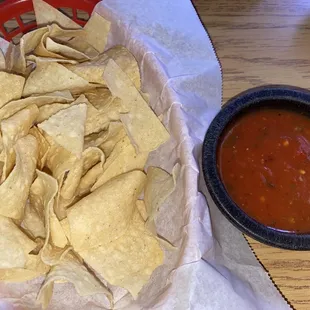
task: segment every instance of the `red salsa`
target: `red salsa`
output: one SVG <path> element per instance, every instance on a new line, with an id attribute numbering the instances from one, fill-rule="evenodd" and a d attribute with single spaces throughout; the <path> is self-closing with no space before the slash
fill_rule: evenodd
<path id="1" fill-rule="evenodd" d="M 231 123 L 223 134 L 218 148 L 217 163 L 221 178 L 228 193 L 238 206 L 254 219 L 263 224 L 277 229 L 302 233 L 310 233 L 310 118 L 294 111 L 274 108 L 262 108 L 258 110 L 249 111 L 238 118 L 235 122 Z"/>

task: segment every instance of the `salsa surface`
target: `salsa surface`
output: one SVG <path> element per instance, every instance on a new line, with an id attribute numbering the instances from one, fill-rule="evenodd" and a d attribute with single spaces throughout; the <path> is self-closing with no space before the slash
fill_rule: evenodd
<path id="1" fill-rule="evenodd" d="M 250 111 L 241 116 L 227 128 L 223 134 L 218 148 L 217 159 L 218 168 L 223 182 L 228 193 L 238 206 L 250 216 L 259 222 L 273 228 L 300 233 L 310 233 L 310 118 L 296 112 L 282 109 L 262 108 L 263 109 Z"/>

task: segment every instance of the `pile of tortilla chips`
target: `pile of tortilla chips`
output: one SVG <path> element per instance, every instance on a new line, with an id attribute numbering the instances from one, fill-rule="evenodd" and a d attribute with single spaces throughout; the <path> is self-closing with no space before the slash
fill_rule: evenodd
<path id="1" fill-rule="evenodd" d="M 0 194 L 0 280 L 9 282 L 30 280 L 42 276 L 46 277 L 36 298 L 46 309 L 53 295 L 53 286 L 62 281 L 73 283 L 78 294 L 83 296 L 101 293 L 106 295 L 108 304 L 113 308 L 113 295 L 110 287 L 117 286 L 127 289 L 134 298 L 149 280 L 153 271 L 164 262 L 164 253 L 160 245 L 166 244 L 157 236 L 154 220 L 161 204 L 171 193 L 175 185 L 175 172 L 172 176 L 158 167 L 150 167 L 145 174 L 144 169 L 149 154 L 169 139 L 168 132 L 149 106 L 141 89 L 139 68 L 135 59 L 125 47 L 117 46 L 105 51 L 110 23 L 94 12 L 84 29 L 42 0 L 33 0 L 38 28 L 24 35 L 17 46 L 10 42 L 0 53 L 0 130 L 0 169 L 1 173 Z"/>

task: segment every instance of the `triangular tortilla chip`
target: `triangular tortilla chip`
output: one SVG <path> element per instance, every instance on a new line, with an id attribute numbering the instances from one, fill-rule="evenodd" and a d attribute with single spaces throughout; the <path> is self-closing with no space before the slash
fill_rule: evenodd
<path id="1" fill-rule="evenodd" d="M 15 145 L 16 163 L 14 168 L 8 177 L 0 186 L 0 214 L 9 217 L 16 219 L 22 219 L 24 212 L 24 208 L 28 198 L 29 192 L 36 166 L 38 154 L 38 144 L 35 138 L 32 135 L 28 135 L 16 141 Z"/>
<path id="2" fill-rule="evenodd" d="M 70 226 L 71 237 L 70 241 L 76 251 L 93 247 L 113 241 L 123 234 L 131 221 L 137 198 L 144 186 L 146 178 L 144 173 L 140 171 L 132 171 L 121 175 L 109 181 L 92 193 L 79 201 L 73 206 L 66 211 Z"/>
<path id="3" fill-rule="evenodd" d="M 87 250 L 78 251 L 79 255 L 83 258 L 88 265 L 99 273 L 109 283 L 113 285 L 122 287 L 128 290 L 135 299 L 142 288 L 148 281 L 153 271 L 164 262 L 164 254 L 157 239 L 145 227 L 144 222 L 137 210 L 135 210 L 134 217 L 126 232 L 116 240 L 112 242 L 102 244 L 101 246 Z"/>
<path id="4" fill-rule="evenodd" d="M 70 71 L 60 64 L 53 62 L 46 63 L 42 62 L 38 62 L 36 68 L 29 76 L 25 84 L 23 92 L 23 96 L 28 96 L 34 94 L 39 94 L 51 92 L 55 91 L 81 89 L 88 86 L 88 82 L 83 79 Z"/>
<path id="5" fill-rule="evenodd" d="M 35 13 L 37 25 L 40 26 L 49 24 L 54 23 L 56 23 L 62 27 L 68 29 L 77 29 L 81 28 L 79 25 L 69 18 L 47 3 L 41 0 L 33 0 L 33 5 Z"/>
<path id="6" fill-rule="evenodd" d="M 55 142 L 66 149 L 77 157 L 80 158 L 83 151 L 84 135 L 84 129 L 86 118 L 87 112 L 87 108 L 86 104 L 79 104 L 58 112 L 42 123 L 37 126 L 53 139 L 55 140 Z"/>
<path id="7" fill-rule="evenodd" d="M 8 73 L 4 72 L 0 72 L 0 83 L 1 87 L 0 100 L 0 108 L 4 106 L 9 101 L 21 98 L 25 81 L 25 78 L 21 76 Z"/>
<path id="8" fill-rule="evenodd" d="M 135 87 L 126 73 L 110 58 L 104 72 L 104 77 L 113 95 L 117 96 L 121 99 L 125 109 L 129 109 L 129 113 L 121 115 L 121 119 L 125 127 L 125 129 L 130 139 L 138 152 L 150 152 L 158 148 L 158 147 L 169 139 L 169 135 L 166 129 Z"/>

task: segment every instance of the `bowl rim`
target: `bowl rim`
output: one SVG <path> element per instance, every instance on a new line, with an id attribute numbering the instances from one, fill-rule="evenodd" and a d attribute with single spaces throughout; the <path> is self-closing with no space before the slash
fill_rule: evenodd
<path id="1" fill-rule="evenodd" d="M 232 98 L 225 104 L 214 118 L 207 130 L 203 143 L 202 150 L 202 169 L 205 182 L 208 190 L 215 204 L 224 216 L 236 227 L 242 232 L 259 241 L 265 244 L 280 248 L 295 250 L 310 250 L 310 233 L 304 234 L 299 234 L 292 232 L 278 230 L 267 226 L 257 221 L 249 216 L 231 199 L 222 182 L 217 167 L 217 162 L 216 158 L 218 141 L 223 131 L 229 122 L 233 120 L 238 114 L 248 108 L 256 106 L 261 102 L 267 100 L 283 100 L 293 101 L 295 105 L 301 105 L 310 109 L 310 91 L 302 88 L 286 85 L 277 84 L 275 85 L 266 85 L 249 89 L 239 94 Z"/>

